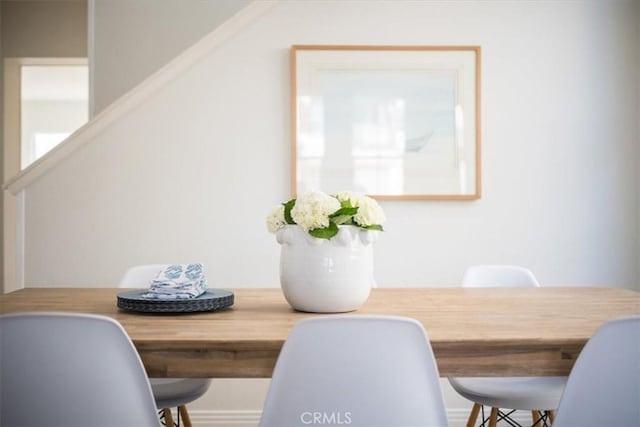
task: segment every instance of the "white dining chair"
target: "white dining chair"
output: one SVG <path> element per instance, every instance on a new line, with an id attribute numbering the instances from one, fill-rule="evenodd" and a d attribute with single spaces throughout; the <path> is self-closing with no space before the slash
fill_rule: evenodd
<path id="1" fill-rule="evenodd" d="M 474 403 L 467 422 L 467 427 L 474 427 L 479 414 L 482 413 L 482 426 L 487 421 L 484 416 L 484 406 L 490 406 L 489 423 L 490 427 L 496 426 L 499 419 L 506 419 L 511 421 L 511 416 L 515 410 L 525 410 L 531 412 L 533 426 L 541 426 L 553 421 L 556 409 L 566 382 L 567 377 L 465 377 L 463 378 L 449 378 L 449 382 L 458 393 Z M 489 287 L 540 287 L 539 283 L 531 271 L 523 267 L 510 265 L 479 265 L 470 267 L 465 271 L 462 281 L 462 286 L 470 288 Z"/>
<path id="2" fill-rule="evenodd" d="M 112 319 L 98 315 L 63 313 L 20 313 L 0 316 L 0 425 L 4 427 L 31 427 L 54 426 L 77 427 L 110 427 L 115 426 L 138 427 L 159 427 L 160 423 L 147 377 L 143 365 L 133 344 L 120 324 Z"/>
<path id="3" fill-rule="evenodd" d="M 586 344 L 573 367 L 560 402 L 553 427 L 600 427 L 604 426 L 625 427 L 640 427 L 640 316 L 632 316 L 607 322 L 598 329 Z"/>
<path id="4" fill-rule="evenodd" d="M 286 427 L 306 425 L 348 425 L 352 427 L 444 427 L 448 425 L 438 371 L 430 344 L 422 325 L 413 319 L 387 316 L 332 315 L 301 320 L 293 327 L 279 355 L 265 401 L 260 427 Z"/>
<path id="5" fill-rule="evenodd" d="M 162 413 L 166 424 L 170 426 L 173 425 L 173 417 L 170 408 L 177 408 L 179 420 L 183 420 L 185 427 L 192 427 L 190 417 L 186 405 L 201 397 L 209 388 L 211 383 L 211 379 L 197 378 L 150 378 L 151 386 L 157 407 Z M 166 266 L 165 264 L 151 264 L 136 266 L 129 268 L 119 282 L 119 287 L 124 288 L 142 288 L 149 287 L 150 283 Z"/>

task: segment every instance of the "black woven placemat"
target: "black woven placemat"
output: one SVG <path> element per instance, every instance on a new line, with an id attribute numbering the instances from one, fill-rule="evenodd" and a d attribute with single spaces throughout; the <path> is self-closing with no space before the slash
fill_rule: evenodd
<path id="1" fill-rule="evenodd" d="M 147 288 L 139 290 L 123 292 L 117 295 L 117 304 L 118 308 L 128 311 L 147 313 L 185 313 L 209 311 L 213 311 L 231 306 L 234 302 L 234 295 L 231 291 L 215 289 L 209 289 L 203 294 L 195 298 L 183 300 L 154 300 L 142 298 L 142 294 L 148 292 Z"/>

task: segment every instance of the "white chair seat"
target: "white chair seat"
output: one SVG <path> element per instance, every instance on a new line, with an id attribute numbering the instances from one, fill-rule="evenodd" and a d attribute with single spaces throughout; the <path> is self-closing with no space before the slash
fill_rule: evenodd
<path id="1" fill-rule="evenodd" d="M 183 418 L 185 427 L 190 427 L 191 424 L 186 407 L 187 404 L 199 398 L 207 391 L 211 384 L 211 380 L 207 378 L 152 378 L 149 380 L 155 400 L 158 409 L 163 409 L 165 420 L 171 414 L 168 408 L 177 407 Z M 158 276 L 158 273 L 163 270 L 166 266 L 165 264 L 152 264 L 150 265 L 140 265 L 129 268 L 119 283 L 119 287 L 123 288 L 127 287 L 140 288 L 148 287 L 151 280 Z M 188 360 L 183 363 L 191 363 Z M 171 418 L 168 423 L 172 423 Z"/>
<path id="2" fill-rule="evenodd" d="M 612 320 L 602 325 L 593 335 L 582 350 L 571 371 L 565 391 L 560 402 L 554 427 L 601 427 L 605 426 L 620 427 L 640 427 L 640 315 Z"/>
<path id="3" fill-rule="evenodd" d="M 547 419 L 553 422 L 554 412 L 558 405 L 567 379 L 566 377 L 508 377 L 498 378 L 469 377 L 465 378 L 449 378 L 451 385 L 461 395 L 474 403 L 467 424 L 469 426 L 475 425 L 480 407 L 491 406 L 490 425 L 495 425 L 499 408 L 513 410 L 531 410 L 533 424 L 538 425 L 541 418 L 545 424 Z M 462 286 L 468 288 L 499 287 L 540 287 L 539 283 L 531 271 L 523 267 L 511 265 L 480 265 L 469 267 L 463 275 Z"/>
<path id="4" fill-rule="evenodd" d="M 115 426 L 160 427 L 148 379 L 137 351 L 121 325 L 113 319 L 102 316 L 76 313 L 20 313 L 0 316 L 0 425 L 8 427 L 14 426 L 29 427 L 58 426 L 73 427 L 111 427 Z"/>
<path id="5" fill-rule="evenodd" d="M 487 406 L 523 410 L 556 410 L 568 377 L 504 377 L 498 378 L 472 377 L 464 378 L 449 378 L 452 387 L 461 395 L 469 400 Z"/>
<path id="6" fill-rule="evenodd" d="M 191 378 L 187 379 L 183 378 L 151 378 L 150 382 L 157 408 L 168 408 L 181 406 L 196 400 L 204 394 L 210 386 L 211 380 L 209 379 Z"/>
<path id="7" fill-rule="evenodd" d="M 352 427 L 402 427 L 415 426 L 446 427 L 448 424 L 437 367 L 429 341 L 422 325 L 413 319 L 385 316 L 344 315 L 307 318 L 295 324 L 279 355 L 265 402 L 259 427 L 286 427 L 312 425 L 348 425 Z"/>

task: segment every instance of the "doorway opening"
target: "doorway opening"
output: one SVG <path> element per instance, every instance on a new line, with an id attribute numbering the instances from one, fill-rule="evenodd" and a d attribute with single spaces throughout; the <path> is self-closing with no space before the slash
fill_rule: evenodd
<path id="1" fill-rule="evenodd" d="M 45 154 L 87 122 L 89 110 L 89 100 L 88 67 L 86 63 L 73 65 L 69 64 L 40 64 L 20 65 L 20 129 L 21 141 L 20 146 L 21 170 L 25 168 Z"/>
<path id="2" fill-rule="evenodd" d="M 4 89 L 4 105 L 3 154 L 4 183 L 9 181 L 87 122 L 89 109 L 88 58 L 4 58 L 4 81 L 0 82 Z M 3 243 L 3 257 L 1 291 L 8 292 L 24 287 L 24 246 L 24 194 L 14 195 L 4 189 L 2 197 L 3 221 L 2 225 Z"/>

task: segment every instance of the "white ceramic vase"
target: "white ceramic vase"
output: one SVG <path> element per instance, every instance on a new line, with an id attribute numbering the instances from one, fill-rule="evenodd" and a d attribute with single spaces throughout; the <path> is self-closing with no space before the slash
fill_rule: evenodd
<path id="1" fill-rule="evenodd" d="M 277 241 L 281 244 L 280 277 L 281 285 L 285 298 L 294 309 L 305 312 L 328 313 L 348 312 L 358 309 L 367 299 L 374 284 L 373 265 L 373 245 L 380 232 L 364 230 L 354 226 L 339 226 L 339 233 L 330 240 L 315 238 L 296 225 L 288 225 L 276 232 Z"/>

